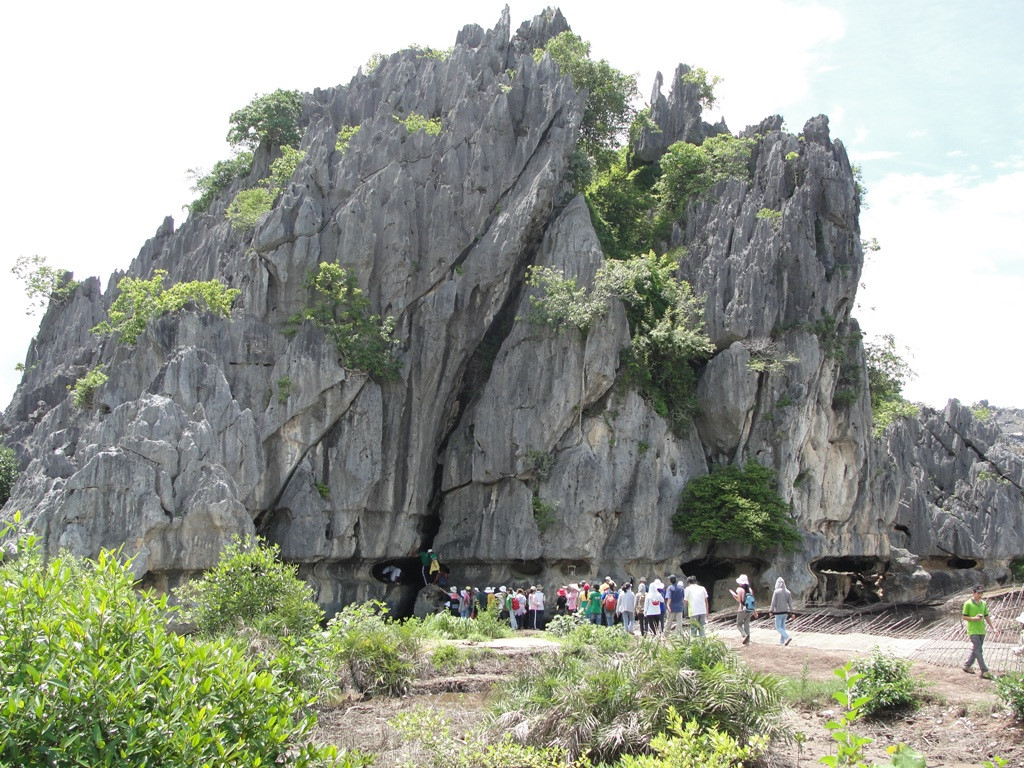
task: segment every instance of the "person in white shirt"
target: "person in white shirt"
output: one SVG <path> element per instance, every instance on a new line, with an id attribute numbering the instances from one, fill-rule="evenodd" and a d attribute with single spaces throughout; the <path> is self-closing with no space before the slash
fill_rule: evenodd
<path id="1" fill-rule="evenodd" d="M 694 576 L 688 576 L 684 596 L 691 625 L 695 633 L 704 638 L 708 610 L 708 594 L 705 588 L 699 584 Z"/>
<path id="2" fill-rule="evenodd" d="M 626 633 L 632 634 L 634 630 L 635 618 L 636 594 L 632 591 L 632 587 L 630 583 L 625 583 L 619 593 L 615 612 L 621 616 L 622 626 Z"/>

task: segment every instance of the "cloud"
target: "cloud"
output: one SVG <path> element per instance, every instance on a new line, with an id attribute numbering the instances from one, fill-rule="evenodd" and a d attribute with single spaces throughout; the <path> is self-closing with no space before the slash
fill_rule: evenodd
<path id="1" fill-rule="evenodd" d="M 946 156 L 951 158 L 966 157 L 967 153 L 963 150 L 957 149 L 946 152 Z"/>
<path id="2" fill-rule="evenodd" d="M 857 151 L 854 159 L 857 163 L 889 159 L 899 156 L 901 152 L 886 150 L 876 150 L 874 151 Z"/>
<path id="3" fill-rule="evenodd" d="M 939 406 L 952 396 L 969 403 L 984 399 L 1001 406 L 1024 406 L 1019 382 L 1024 378 L 1024 362 L 1011 339 L 1012 329 L 1019 327 L 1020 302 L 1024 292 L 1024 243 L 1008 234 L 1024 229 L 1024 212 L 1018 202 L 1024 198 L 1024 172 L 1016 172 L 981 183 L 962 175 L 889 174 L 871 186 L 870 207 L 862 216 L 862 235 L 878 238 L 883 249 L 870 257 L 862 278 L 866 287 L 860 294 L 858 315 L 864 330 L 872 335 L 891 333 L 914 351 L 914 365 L 920 376 L 906 388 L 909 398 Z"/>

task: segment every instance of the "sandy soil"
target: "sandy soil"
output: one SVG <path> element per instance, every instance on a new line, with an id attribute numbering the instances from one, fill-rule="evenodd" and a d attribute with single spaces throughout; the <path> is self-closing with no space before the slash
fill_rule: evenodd
<path id="1" fill-rule="evenodd" d="M 918 711 L 883 721 L 863 721 L 855 728 L 859 734 L 875 739 L 867 749 L 869 759 L 887 763 L 885 747 L 905 742 L 926 754 L 928 768 L 977 768 L 997 755 L 1006 759 L 1011 768 L 1024 768 L 1024 727 L 1013 719 L 995 694 L 995 684 L 953 668 L 915 662 L 912 672 L 926 683 L 926 703 Z M 355 747 L 378 754 L 376 765 L 384 768 L 417 759 L 418 755 L 402 742 L 386 722 L 399 712 L 423 705 L 444 710 L 452 720 L 454 734 L 464 733 L 484 718 L 489 690 L 496 682 L 514 672 L 530 655 L 550 652 L 554 645 L 540 633 L 527 633 L 510 641 L 497 641 L 475 661 L 472 669 L 445 675 L 428 673 L 407 696 L 350 702 L 321 711 L 317 739 L 344 747 Z M 832 679 L 834 671 L 859 653 L 855 650 L 830 648 L 830 638 L 803 636 L 787 648 L 777 646 L 770 635 L 755 634 L 755 643 L 743 649 L 728 630 L 720 635 L 753 667 L 764 672 L 814 680 Z M 774 745 L 766 764 L 772 768 L 784 768 L 819 765 L 818 758 L 831 752 L 832 740 L 823 725 L 838 713 L 837 705 L 825 705 L 808 710 L 787 710 L 784 715 L 792 732 L 805 734 L 806 742 Z M 861 652 L 870 653 L 872 645 Z"/>

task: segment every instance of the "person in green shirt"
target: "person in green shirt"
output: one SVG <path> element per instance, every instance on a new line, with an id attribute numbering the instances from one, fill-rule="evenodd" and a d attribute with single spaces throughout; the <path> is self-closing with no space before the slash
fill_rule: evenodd
<path id="1" fill-rule="evenodd" d="M 973 674 L 972 665 L 976 659 L 981 672 L 981 678 L 992 679 L 983 656 L 983 645 L 986 633 L 986 625 L 995 632 L 999 632 L 991 623 L 986 602 L 982 599 L 983 591 L 981 585 L 975 585 L 973 589 L 971 598 L 964 603 L 962 613 L 962 622 L 966 623 L 966 632 L 972 643 L 971 653 L 962 667 L 964 672 Z"/>

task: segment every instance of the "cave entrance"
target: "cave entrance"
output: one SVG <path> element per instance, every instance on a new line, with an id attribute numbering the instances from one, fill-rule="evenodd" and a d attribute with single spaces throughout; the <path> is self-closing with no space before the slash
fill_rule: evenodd
<path id="1" fill-rule="evenodd" d="M 680 568 L 684 576 L 694 576 L 700 584 L 704 586 L 709 596 L 709 612 L 713 612 L 716 608 L 710 603 L 714 602 L 716 582 L 731 578 L 736 568 L 731 561 L 722 558 L 709 555 L 701 558 L 681 563 Z"/>
<path id="2" fill-rule="evenodd" d="M 373 565 L 369 571 L 374 579 L 387 585 L 388 589 L 385 598 L 392 616 L 399 618 L 412 616 L 421 591 L 425 586 L 419 557 L 407 557 L 381 561 Z M 441 562 L 441 575 L 438 586 L 442 588 L 447 585 L 450 575 L 450 568 Z M 395 571 L 390 569 L 397 569 L 397 576 Z"/>
<path id="3" fill-rule="evenodd" d="M 810 563 L 810 569 L 818 577 L 818 586 L 812 594 L 812 599 L 821 603 L 860 606 L 876 604 L 882 599 L 886 565 L 877 558 L 862 556 L 831 556 L 817 559 Z"/>

